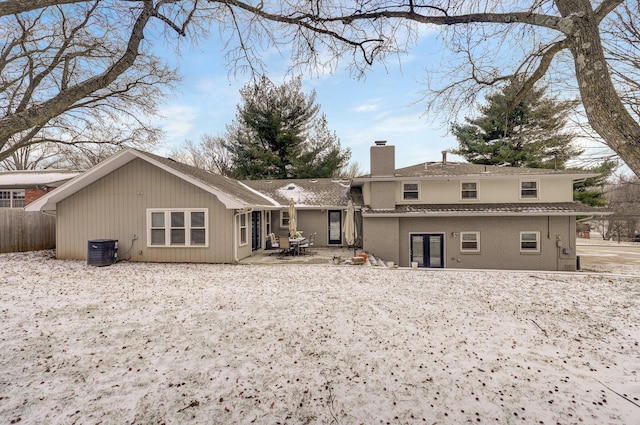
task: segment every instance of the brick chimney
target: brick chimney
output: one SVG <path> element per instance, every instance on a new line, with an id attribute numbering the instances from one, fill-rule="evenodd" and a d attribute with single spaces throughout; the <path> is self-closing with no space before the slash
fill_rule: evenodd
<path id="1" fill-rule="evenodd" d="M 387 145 L 385 141 L 376 141 L 374 146 L 370 147 L 370 165 L 372 178 L 389 178 L 395 176 L 395 147 L 391 145 Z M 395 209 L 395 187 L 396 183 L 392 180 L 375 180 L 370 183 L 370 188 L 368 202 L 373 210 L 391 210 Z M 367 202 L 367 197 L 364 201 Z"/>
<path id="2" fill-rule="evenodd" d="M 392 145 L 387 145 L 385 141 L 375 141 L 375 146 L 370 147 L 370 161 L 371 177 L 390 177 L 395 175 L 395 147 Z"/>

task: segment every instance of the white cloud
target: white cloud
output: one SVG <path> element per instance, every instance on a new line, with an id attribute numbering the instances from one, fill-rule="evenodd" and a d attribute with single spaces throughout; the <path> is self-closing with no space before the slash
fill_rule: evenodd
<path id="1" fill-rule="evenodd" d="M 364 112 L 374 112 L 379 110 L 379 105 L 376 103 L 366 103 L 368 104 L 364 104 L 356 106 L 351 109 L 355 112 L 359 112 L 357 113 Z"/>
<path id="2" fill-rule="evenodd" d="M 178 141 L 182 141 L 189 136 L 189 133 L 194 129 L 195 123 L 199 115 L 198 108 L 188 105 L 172 104 L 160 109 L 160 115 L 162 116 L 156 124 L 160 126 L 165 133 L 165 138 L 171 143 Z"/>

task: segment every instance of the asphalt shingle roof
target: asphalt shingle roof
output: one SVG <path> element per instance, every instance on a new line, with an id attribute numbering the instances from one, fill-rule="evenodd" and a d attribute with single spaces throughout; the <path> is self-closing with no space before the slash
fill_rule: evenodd
<path id="1" fill-rule="evenodd" d="M 444 163 L 440 162 L 426 162 L 402 168 L 396 169 L 394 177 L 408 177 L 412 178 L 423 177 L 464 176 L 472 177 L 475 176 L 502 176 L 533 175 L 576 175 L 593 174 L 580 171 L 572 170 L 561 170 L 534 168 L 483 165 L 466 163 L 448 162 Z M 371 177 L 370 174 L 362 177 Z"/>
<path id="2" fill-rule="evenodd" d="M 297 207 L 326 207 L 335 206 L 337 207 L 346 206 L 349 198 L 350 186 L 350 180 L 342 179 L 318 178 L 320 179 L 293 179 L 271 180 L 243 180 L 242 183 L 255 190 L 265 195 L 281 206 L 289 205 L 290 200 L 293 199 Z"/>
<path id="3" fill-rule="evenodd" d="M 272 206 L 272 202 L 267 198 L 257 193 L 234 179 L 223 176 L 218 174 L 210 173 L 204 170 L 167 158 L 146 152 L 139 151 L 144 155 L 148 156 L 166 166 L 198 180 L 231 196 L 249 205 Z"/>
<path id="4" fill-rule="evenodd" d="M 395 209 L 378 210 L 374 210 L 369 207 L 363 209 L 363 214 L 402 214 L 439 215 L 444 216 L 453 214 L 484 215 L 529 214 L 581 215 L 598 214 L 607 213 L 606 209 L 594 207 L 575 202 L 564 202 L 562 203 L 484 203 L 462 204 L 425 204 L 397 205 Z"/>

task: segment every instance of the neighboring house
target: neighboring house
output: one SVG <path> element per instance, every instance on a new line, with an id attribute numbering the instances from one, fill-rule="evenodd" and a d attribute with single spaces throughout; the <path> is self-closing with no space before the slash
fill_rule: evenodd
<path id="1" fill-rule="evenodd" d="M 49 248 L 55 245 L 55 221 L 53 217 L 37 212 L 24 212 L 23 207 L 27 204 L 37 199 L 80 173 L 71 171 L 57 170 L 47 170 L 45 171 L 6 171 L 0 172 L 0 253 L 36 250 Z"/>
<path id="2" fill-rule="evenodd" d="M 326 179 L 279 181 L 243 182 L 211 173 L 155 155 L 129 148 L 123 150 L 57 189 L 27 206 L 26 210 L 55 212 L 57 225 L 56 254 L 58 258 L 87 259 L 88 241 L 107 239 L 119 241 L 119 256 L 134 261 L 231 263 L 251 255 L 254 250 L 265 247 L 267 234 L 287 235 L 288 231 L 285 213 L 292 198 L 299 204 L 296 210 L 298 228 L 309 234 L 317 231 L 316 244 L 342 244 L 342 237 L 336 237 L 326 223 L 332 223 L 333 211 L 341 213 L 333 227 L 341 226 L 349 195 L 349 182 Z"/>
<path id="3" fill-rule="evenodd" d="M 577 223 L 576 228 L 576 236 L 579 238 L 590 239 L 591 225 L 588 223 Z"/>
<path id="4" fill-rule="evenodd" d="M 0 208 L 22 208 L 57 187 L 80 174 L 79 172 L 60 170 L 23 170 L 19 171 L 0 171 Z"/>
<path id="5" fill-rule="evenodd" d="M 454 268 L 554 270 L 573 271 L 577 268 L 576 247 L 576 216 L 606 214 L 603 210 L 573 202 L 573 182 L 596 175 L 573 171 L 490 166 L 447 162 L 445 152 L 441 162 L 430 162 L 404 168 L 395 169 L 395 148 L 381 141 L 371 148 L 371 174 L 353 179 L 352 186 L 361 189 L 363 198 L 362 219 L 363 249 L 403 267 L 415 262 L 421 267 Z"/>

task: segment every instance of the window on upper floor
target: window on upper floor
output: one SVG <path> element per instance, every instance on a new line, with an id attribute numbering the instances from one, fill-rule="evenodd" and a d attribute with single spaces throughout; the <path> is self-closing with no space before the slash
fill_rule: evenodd
<path id="1" fill-rule="evenodd" d="M 420 198 L 419 187 L 419 183 L 415 182 L 406 182 L 408 183 L 403 183 L 403 200 L 419 200 Z"/>
<path id="2" fill-rule="evenodd" d="M 478 182 L 461 182 L 461 200 L 478 200 Z"/>
<path id="3" fill-rule="evenodd" d="M 208 230 L 207 223 L 208 209 L 149 209 L 147 218 L 148 244 L 152 247 L 204 247 L 208 246 Z"/>
<path id="4" fill-rule="evenodd" d="M 520 180 L 520 199 L 539 199 L 539 180 Z"/>
<path id="5" fill-rule="evenodd" d="M 540 232 L 536 231 L 524 231 L 520 233 L 520 252 L 540 252 Z"/>
<path id="6" fill-rule="evenodd" d="M 460 252 L 480 252 L 480 232 L 460 232 Z"/>
<path id="7" fill-rule="evenodd" d="M 2 190 L 0 193 L 0 208 L 21 208 L 25 206 L 25 190 Z"/>

